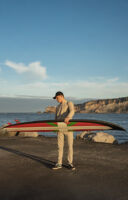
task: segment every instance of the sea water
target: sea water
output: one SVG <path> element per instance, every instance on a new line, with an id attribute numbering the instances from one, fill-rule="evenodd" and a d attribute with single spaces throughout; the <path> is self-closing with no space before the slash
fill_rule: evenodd
<path id="1" fill-rule="evenodd" d="M 90 114 L 81 113 L 83 114 L 77 113 L 76 113 L 74 117 L 74 119 L 90 119 L 106 121 L 112 123 L 114 123 L 121 126 L 126 129 L 126 132 L 122 131 L 104 131 L 107 132 L 114 136 L 117 140 L 119 144 L 122 143 L 127 142 L 128 140 L 128 114 L 96 114 L 88 113 Z M 1 126 L 9 122 L 11 123 L 15 123 L 14 119 L 15 120 L 17 119 L 21 122 L 35 121 L 42 120 L 50 120 L 54 119 L 54 114 L 44 113 L 39 113 L 41 114 L 35 113 L 0 113 L 0 126 Z M 50 137 L 56 137 L 56 133 L 50 132 L 52 133 L 46 132 L 41 132 L 38 134 L 43 135 Z M 79 132 L 74 132 L 74 136 L 75 138 L 78 133 Z"/>

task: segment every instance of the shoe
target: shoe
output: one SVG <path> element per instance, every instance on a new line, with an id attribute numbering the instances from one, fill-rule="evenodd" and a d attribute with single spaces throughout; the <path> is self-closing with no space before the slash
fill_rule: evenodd
<path id="1" fill-rule="evenodd" d="M 62 165 L 57 163 L 52 169 L 55 170 L 63 168 L 62 167 Z"/>
<path id="2" fill-rule="evenodd" d="M 68 169 L 73 170 L 77 169 L 72 165 L 74 164 L 69 164 L 68 167 Z"/>

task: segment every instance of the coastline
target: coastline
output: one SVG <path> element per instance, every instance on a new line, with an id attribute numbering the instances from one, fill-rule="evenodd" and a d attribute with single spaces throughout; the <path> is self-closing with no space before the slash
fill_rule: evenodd
<path id="1" fill-rule="evenodd" d="M 127 200 L 128 192 L 127 188 L 128 180 L 128 173 L 127 169 L 128 163 L 128 143 L 119 145 L 115 145 L 107 144 L 86 142 L 83 140 L 74 140 L 74 164 L 77 169 L 73 172 L 64 167 L 58 171 L 54 171 L 51 169 L 57 159 L 57 143 L 56 138 L 49 138 L 42 136 L 36 138 L 4 137 L 0 137 L 0 156 L 1 160 L 0 165 L 0 198 L 4 200 L 7 199 L 11 200 L 14 199 L 62 199 L 83 199 L 94 200 L 98 199 L 111 200 Z M 66 164 L 66 154 L 64 154 L 64 164 Z"/>
<path id="2" fill-rule="evenodd" d="M 90 100 L 80 104 L 74 104 L 75 112 L 78 113 L 128 113 L 128 97 L 120 97 L 122 98 L 106 99 Z M 56 107 L 54 106 L 49 106 L 45 109 L 44 113 L 55 113 Z"/>

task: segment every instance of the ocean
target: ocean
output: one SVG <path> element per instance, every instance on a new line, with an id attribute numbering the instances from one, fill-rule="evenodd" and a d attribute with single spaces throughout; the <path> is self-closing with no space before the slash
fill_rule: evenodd
<path id="1" fill-rule="evenodd" d="M 121 126 L 126 129 L 126 132 L 122 131 L 104 131 L 107 132 L 114 136 L 117 140 L 119 144 L 126 142 L 128 142 L 128 114 L 96 114 L 88 113 L 90 114 L 80 113 L 76 113 L 74 117 L 74 119 L 89 119 L 100 120 L 109 122 L 117 124 Z M 35 113 L 0 113 L 0 126 L 1 126 L 9 122 L 11 123 L 15 123 L 15 121 L 13 120 L 17 119 L 21 122 L 31 121 L 46 120 L 50 120 L 54 119 L 54 114 L 44 113 L 39 113 L 41 114 Z M 56 137 L 56 133 L 50 132 L 52 133 L 39 133 L 40 135 L 44 135 L 50 137 Z M 74 132 L 74 136 L 75 138 L 78 133 L 79 132 Z"/>

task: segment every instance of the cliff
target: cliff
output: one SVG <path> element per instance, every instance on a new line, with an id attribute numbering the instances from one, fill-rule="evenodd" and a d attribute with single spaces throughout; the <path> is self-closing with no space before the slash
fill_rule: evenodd
<path id="1" fill-rule="evenodd" d="M 108 99 L 103 99 L 90 101 L 80 104 L 75 104 L 75 112 L 80 113 L 128 113 L 128 97 L 124 97 L 120 98 Z M 54 113 L 56 108 L 57 107 L 52 106 L 45 108 L 45 112 L 52 113 Z"/>
<path id="2" fill-rule="evenodd" d="M 47 108 L 46 106 L 45 113 L 55 113 L 56 107 L 54 106 L 48 106 Z"/>
<path id="3" fill-rule="evenodd" d="M 123 98 L 111 99 L 107 99 L 97 100 L 86 102 L 82 104 L 79 104 L 75 105 L 75 108 L 76 112 L 85 113 L 128 113 L 128 97 L 121 97 Z"/>

